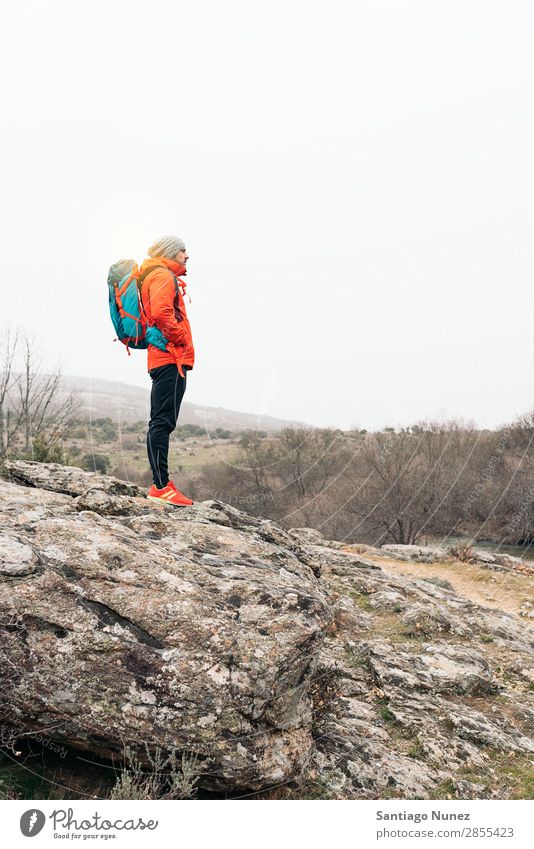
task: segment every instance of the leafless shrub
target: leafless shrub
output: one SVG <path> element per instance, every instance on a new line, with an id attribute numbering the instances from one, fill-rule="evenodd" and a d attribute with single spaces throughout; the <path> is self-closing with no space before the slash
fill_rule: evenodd
<path id="1" fill-rule="evenodd" d="M 449 547 L 449 553 L 454 557 L 462 562 L 471 563 L 476 560 L 476 556 L 471 545 L 467 543 L 459 543 Z"/>
<path id="2" fill-rule="evenodd" d="M 42 456 L 44 446 L 51 450 L 59 445 L 80 407 L 80 402 L 76 393 L 63 391 L 61 370 L 58 366 L 52 373 L 44 373 L 43 366 L 44 356 L 39 343 L 35 338 L 18 330 L 14 331 L 9 328 L 3 333 L 3 341 L 0 345 L 0 458 L 20 452 L 31 455 L 33 442 L 37 441 Z"/>
<path id="3" fill-rule="evenodd" d="M 141 764 L 140 760 L 130 747 L 126 746 L 123 752 L 123 766 L 110 795 L 111 799 L 120 800 L 191 799 L 195 797 L 197 791 L 196 784 L 199 776 L 197 758 L 195 754 L 180 753 L 174 748 L 168 755 L 163 754 L 160 748 L 156 748 L 153 756 L 145 744 L 145 750 L 150 766 L 148 770 Z"/>

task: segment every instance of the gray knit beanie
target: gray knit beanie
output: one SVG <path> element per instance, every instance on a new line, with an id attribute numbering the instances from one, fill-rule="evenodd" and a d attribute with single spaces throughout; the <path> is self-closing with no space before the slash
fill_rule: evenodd
<path id="1" fill-rule="evenodd" d="M 179 251 L 185 250 L 185 244 L 183 240 L 177 237 L 170 235 L 166 235 L 155 241 L 153 245 L 149 248 L 147 252 L 150 257 L 165 257 L 172 260 Z"/>

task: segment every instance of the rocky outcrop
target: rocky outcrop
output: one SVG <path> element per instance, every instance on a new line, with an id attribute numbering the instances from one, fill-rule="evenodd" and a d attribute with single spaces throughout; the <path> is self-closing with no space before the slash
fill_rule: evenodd
<path id="1" fill-rule="evenodd" d="M 388 556 L 396 558 L 400 560 L 406 560 L 429 563 L 450 558 L 450 555 L 447 550 L 438 546 L 433 546 L 397 544 L 385 544 L 381 546 L 380 551 Z"/>
<path id="2" fill-rule="evenodd" d="M 474 550 L 470 561 L 478 565 L 482 565 L 491 570 L 498 571 L 513 571 L 522 574 L 534 575 L 534 563 L 503 552 L 486 552 L 478 550 Z"/>
<path id="3" fill-rule="evenodd" d="M 144 496 L 144 491 L 139 487 L 116 478 L 91 472 L 84 471 L 76 467 L 65 466 L 55 463 L 46 464 L 33 461 L 7 461 L 6 468 L 10 479 L 24 485 L 79 497 L 90 490 L 98 490 L 112 495 L 135 496 Z"/>
<path id="4" fill-rule="evenodd" d="M 146 747 L 196 755 L 201 788 L 229 793 L 256 792 L 280 785 L 301 798 L 435 797 L 446 794 L 463 798 L 506 797 L 511 793 L 506 771 L 511 756 L 519 766 L 534 758 L 533 632 L 526 620 L 478 605 L 431 581 L 409 579 L 308 529 L 284 530 L 273 522 L 252 517 L 221 502 L 207 501 L 182 509 L 151 503 L 134 487 L 117 480 L 51 464 L 10 463 L 10 481 L 0 481 L 0 670 L 4 684 L 0 697 L 0 721 L 16 733 L 42 732 L 62 746 L 111 758 L 127 745 L 143 758 Z"/>
<path id="5" fill-rule="evenodd" d="M 330 542 L 295 528 L 293 534 L 313 541 L 309 547 L 322 566 L 321 582 L 328 588 L 333 605 L 333 621 L 322 643 L 314 685 L 316 692 L 313 730 L 315 745 L 303 779 L 306 794 L 332 798 L 529 798 L 534 757 L 534 631 L 513 615 L 475 604 L 433 579 L 414 579 L 395 574 L 390 567 L 350 550 L 357 547 L 372 556 L 379 550 L 362 546 L 345 546 L 343 550 L 332 550 Z"/>

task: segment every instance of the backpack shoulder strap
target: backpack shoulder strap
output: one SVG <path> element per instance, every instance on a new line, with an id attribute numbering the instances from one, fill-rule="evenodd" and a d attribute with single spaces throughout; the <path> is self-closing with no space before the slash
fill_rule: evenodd
<path id="1" fill-rule="evenodd" d="M 146 277 L 153 271 L 160 268 L 165 270 L 169 272 L 172 276 L 175 284 L 175 288 L 176 294 L 178 291 L 178 286 L 177 279 L 173 272 L 166 266 L 162 265 L 158 265 L 152 267 L 139 275 L 138 280 L 139 288 L 140 288 Z"/>
<path id="2" fill-rule="evenodd" d="M 161 265 L 157 265 L 152 267 L 141 274 L 139 275 L 138 280 L 142 283 L 146 277 L 153 271 L 159 268 L 162 268 L 168 270 L 166 266 Z"/>
<path id="3" fill-rule="evenodd" d="M 148 321 L 148 318 L 142 300 L 142 286 L 145 279 L 151 272 L 159 268 L 169 271 L 172 276 L 175 286 L 175 297 L 178 297 L 178 293 L 179 291 L 177 279 L 173 272 L 166 266 L 162 265 L 154 266 L 139 275 L 137 279 L 137 284 L 139 300 L 141 309 Z"/>

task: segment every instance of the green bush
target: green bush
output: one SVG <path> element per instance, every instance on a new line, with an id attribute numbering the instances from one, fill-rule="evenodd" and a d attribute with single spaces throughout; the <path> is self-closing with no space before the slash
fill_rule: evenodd
<path id="1" fill-rule="evenodd" d="M 32 452 L 30 458 L 38 462 L 58 463 L 67 464 L 67 459 L 62 447 L 58 442 L 48 444 L 45 438 L 40 436 L 32 439 Z"/>
<path id="2" fill-rule="evenodd" d="M 122 426 L 122 431 L 129 433 L 137 433 L 141 431 L 146 431 L 147 427 L 147 422 L 142 420 L 137 420 L 139 421 Z"/>
<path id="3" fill-rule="evenodd" d="M 91 431 L 94 438 L 97 442 L 115 441 L 118 435 L 117 426 L 109 416 L 104 418 L 96 418 L 91 424 Z"/>
<path id="4" fill-rule="evenodd" d="M 206 428 L 193 424 L 184 424 L 177 427 L 175 431 L 177 435 L 185 437 L 194 436 L 201 436 L 206 435 Z"/>
<path id="5" fill-rule="evenodd" d="M 106 455 L 95 453 L 84 454 L 81 459 L 80 464 L 82 469 L 89 471 L 93 471 L 106 474 L 111 464 L 109 459 Z"/>

